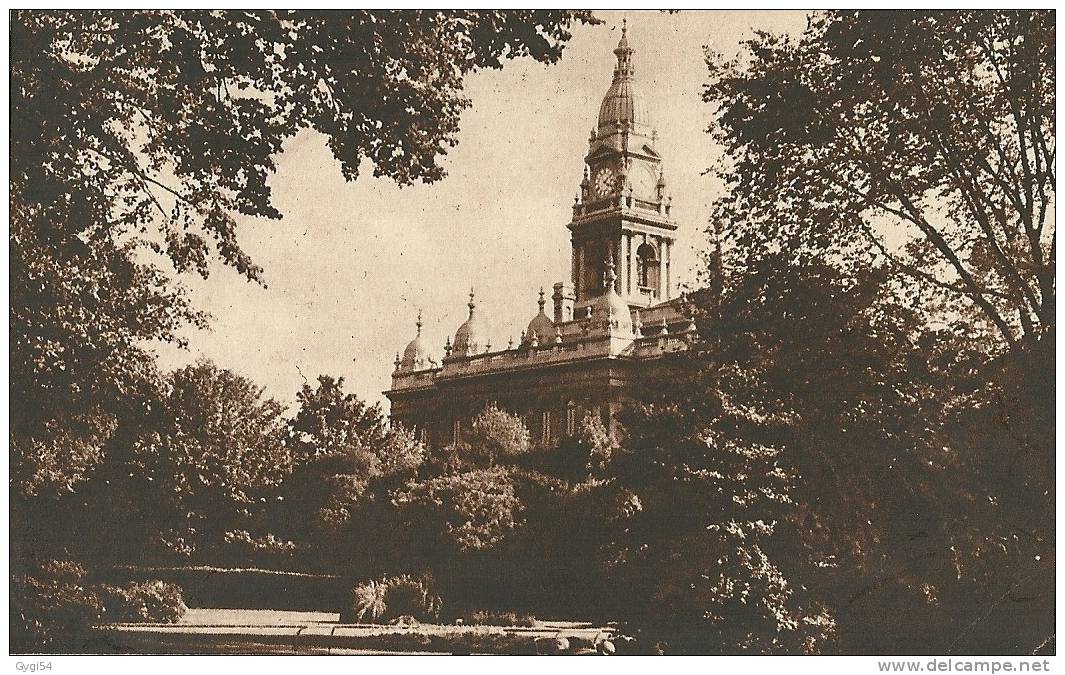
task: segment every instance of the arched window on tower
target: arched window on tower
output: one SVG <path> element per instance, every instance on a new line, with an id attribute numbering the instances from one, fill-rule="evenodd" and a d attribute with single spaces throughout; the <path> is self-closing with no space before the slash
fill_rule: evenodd
<path id="1" fill-rule="evenodd" d="M 593 241 L 584 243 L 584 263 L 582 285 L 582 297 L 593 297 L 598 295 L 602 292 L 604 285 L 604 277 L 606 270 L 604 261 L 608 253 L 608 249 L 605 243 L 600 241 Z"/>
<path id="2" fill-rule="evenodd" d="M 651 244 L 645 242 L 639 246 L 636 252 L 637 256 L 637 275 L 638 285 L 643 289 L 649 289 L 655 292 L 651 295 L 656 295 L 659 285 L 659 274 L 660 266 L 657 251 Z"/>

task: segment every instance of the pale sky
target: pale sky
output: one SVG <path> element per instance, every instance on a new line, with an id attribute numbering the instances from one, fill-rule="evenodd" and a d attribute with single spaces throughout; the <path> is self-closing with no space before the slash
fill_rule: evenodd
<path id="1" fill-rule="evenodd" d="M 290 404 L 302 383 L 323 374 L 345 377 L 347 390 L 386 408 L 394 357 L 414 336 L 417 310 L 424 310 L 424 333 L 439 361 L 445 341 L 466 320 L 469 289 L 474 286 L 479 311 L 493 325 L 492 345 L 502 347 L 536 315 L 538 289 L 568 279 L 570 267 L 567 223 L 582 174 L 587 141 L 612 74 L 622 12 L 596 11 L 606 24 L 576 27 L 559 63 L 548 66 L 525 59 L 506 62 L 502 70 L 479 72 L 467 78 L 465 92 L 473 104 L 462 116 L 459 143 L 442 162 L 449 176 L 434 184 L 400 188 L 387 179 L 374 179 L 370 165 L 354 183 L 345 182 L 321 135 L 304 131 L 286 145 L 271 183 L 281 222 L 239 217 L 238 237 L 247 251 L 264 270 L 268 289 L 245 281 L 234 271 L 216 264 L 209 279 L 185 278 L 195 306 L 214 315 L 210 331 L 185 330 L 190 349 L 158 348 L 162 368 L 170 369 L 204 356 L 261 384 L 272 397 Z M 629 41 L 635 52 L 636 79 L 650 108 L 679 227 L 676 254 L 680 281 L 694 280 L 695 251 L 702 248 L 709 204 L 715 196 L 713 180 L 701 175 L 719 151 L 708 134 L 709 107 L 700 100 L 705 76 L 703 45 L 731 56 L 755 30 L 799 33 L 805 26 L 805 13 L 780 11 L 663 13 L 628 11 Z"/>

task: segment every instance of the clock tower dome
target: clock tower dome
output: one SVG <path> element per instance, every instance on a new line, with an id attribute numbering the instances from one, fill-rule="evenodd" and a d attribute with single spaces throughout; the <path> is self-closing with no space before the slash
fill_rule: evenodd
<path id="1" fill-rule="evenodd" d="M 657 134 L 652 126 L 646 102 L 636 84 L 632 49 L 627 40 L 627 27 L 623 24 L 621 38 L 615 52 L 617 62 L 610 85 L 602 101 L 596 127 L 591 131 L 580 193 L 573 206 L 573 219 L 567 226 L 571 232 L 572 252 L 572 286 L 577 316 L 603 291 L 608 267 L 613 263 L 616 277 L 613 281 L 616 293 L 632 307 L 646 307 L 670 300 L 675 295 L 670 266 L 676 224 L 672 217 L 661 158 L 657 150 Z"/>

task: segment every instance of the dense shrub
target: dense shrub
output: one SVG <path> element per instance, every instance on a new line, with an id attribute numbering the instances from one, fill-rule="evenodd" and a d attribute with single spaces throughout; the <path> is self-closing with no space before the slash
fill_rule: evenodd
<path id="1" fill-rule="evenodd" d="M 89 628 L 100 618 L 100 603 L 93 589 L 86 585 L 86 571 L 79 563 L 65 560 L 47 560 L 12 575 L 10 603 L 10 648 L 13 653 L 59 653 L 79 651 L 88 636 Z"/>
<path id="2" fill-rule="evenodd" d="M 188 609 L 182 597 L 182 589 L 177 585 L 157 580 L 131 583 L 124 586 L 100 585 L 99 590 L 103 620 L 110 622 L 121 623 L 135 622 L 174 623 L 181 619 Z"/>
<path id="3" fill-rule="evenodd" d="M 503 541 L 520 524 L 522 505 L 516 494 L 510 471 L 504 467 L 495 467 L 453 475 L 439 476 L 420 483 L 416 483 L 396 493 L 394 499 L 411 531 L 423 533 L 426 547 L 442 547 L 444 551 L 469 551 L 489 549 Z"/>
<path id="4" fill-rule="evenodd" d="M 465 612 L 461 618 L 464 623 L 470 625 L 498 626 L 511 627 L 517 626 L 522 627 L 533 627 L 537 625 L 536 617 L 526 614 L 522 614 L 512 611 L 496 611 L 479 609 Z"/>
<path id="5" fill-rule="evenodd" d="M 254 536 L 248 530 L 228 530 L 224 535 L 224 543 L 220 548 L 218 562 L 238 566 L 252 565 L 284 568 L 290 565 L 297 548 L 295 542 L 281 538 L 273 533 L 267 533 L 263 536 Z"/>
<path id="6" fill-rule="evenodd" d="M 429 574 L 418 577 L 407 575 L 401 575 L 386 580 L 386 588 L 385 601 L 388 608 L 387 616 L 391 618 L 397 618 L 401 616 L 412 616 L 417 620 L 426 622 L 438 620 L 442 603 L 440 598 L 433 593 L 433 579 Z"/>
<path id="7" fill-rule="evenodd" d="M 434 593 L 434 582 L 431 575 L 414 576 L 404 574 L 358 584 L 352 590 L 352 608 L 354 618 L 358 621 L 385 622 L 405 617 L 411 617 L 422 622 L 434 622 L 439 619 L 442 603 L 440 597 Z"/>
<path id="8" fill-rule="evenodd" d="M 387 610 L 387 605 L 385 599 L 386 587 L 383 581 L 371 580 L 364 583 L 357 584 L 352 590 L 352 598 L 354 618 L 360 622 L 367 620 L 371 622 L 378 622 L 384 615 Z"/>
<path id="9" fill-rule="evenodd" d="M 474 468 L 478 466 L 469 445 L 463 442 L 433 447 L 427 452 L 426 461 L 421 467 L 420 476 L 427 478 L 458 473 Z"/>
<path id="10" fill-rule="evenodd" d="M 531 446 L 530 433 L 520 418 L 493 405 L 489 405 L 473 420 L 468 440 L 471 449 L 489 465 L 523 455 L 529 452 Z"/>

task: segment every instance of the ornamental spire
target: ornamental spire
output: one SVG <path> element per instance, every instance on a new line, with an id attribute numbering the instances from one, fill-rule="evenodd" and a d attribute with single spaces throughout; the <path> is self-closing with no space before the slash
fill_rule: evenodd
<path id="1" fill-rule="evenodd" d="M 614 52 L 618 59 L 618 63 L 614 73 L 614 80 L 625 79 L 629 79 L 634 75 L 634 71 L 631 58 L 634 51 L 629 45 L 627 39 L 627 19 L 623 18 L 621 37 L 617 47 Z"/>

